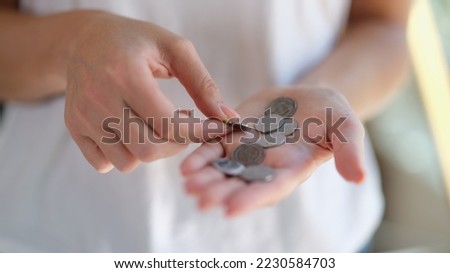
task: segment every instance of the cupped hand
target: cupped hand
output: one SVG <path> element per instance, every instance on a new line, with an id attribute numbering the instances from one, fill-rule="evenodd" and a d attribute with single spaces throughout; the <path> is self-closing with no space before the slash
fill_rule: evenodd
<path id="1" fill-rule="evenodd" d="M 245 132 L 233 132 L 233 137 L 224 137 L 220 142 L 212 143 L 205 143 L 186 158 L 180 167 L 186 181 L 185 186 L 188 193 L 198 198 L 199 209 L 207 210 L 217 206 L 224 206 L 226 215 L 231 217 L 247 213 L 258 208 L 274 204 L 288 196 L 292 191 L 309 177 L 317 167 L 334 156 L 337 170 L 346 180 L 358 183 L 364 181 L 363 154 L 364 127 L 355 115 L 344 97 L 334 90 L 320 87 L 305 86 L 299 87 L 270 89 L 258 93 L 245 101 L 237 109 L 242 117 L 262 117 L 265 110 L 271 101 L 278 97 L 283 96 L 289 97 L 297 101 L 299 106 L 293 118 L 299 123 L 298 138 L 295 142 L 267 149 L 265 158 L 262 164 L 271 167 L 275 170 L 275 175 L 273 180 L 269 182 L 257 182 L 247 183 L 236 177 L 230 177 L 226 176 L 211 165 L 214 160 L 223 157 L 230 158 L 235 148 L 242 143 L 240 137 L 245 135 Z"/>
<path id="2" fill-rule="evenodd" d="M 142 162 L 148 162 L 172 155 L 185 148 L 186 144 L 173 141 L 174 134 L 172 125 L 165 129 L 162 119 L 172 117 L 176 108 L 158 86 L 156 78 L 177 78 L 185 88 L 201 111 L 207 116 L 224 120 L 236 114 L 233 110 L 223 104 L 217 87 L 201 61 L 191 42 L 155 25 L 106 13 L 94 13 L 96 17 L 81 27 L 68 59 L 65 122 L 73 138 L 90 164 L 100 172 L 106 172 L 115 167 L 121 171 L 130 171 Z M 153 143 L 147 134 L 152 134 L 159 138 L 170 140 L 163 143 Z M 103 141 L 106 135 L 111 140 L 111 133 L 116 140 L 112 143 Z M 117 118 L 113 124 L 104 124 L 110 117 Z M 136 124 L 126 124 L 125 109 L 129 119 Z M 188 131 L 181 134 L 187 135 Z"/>

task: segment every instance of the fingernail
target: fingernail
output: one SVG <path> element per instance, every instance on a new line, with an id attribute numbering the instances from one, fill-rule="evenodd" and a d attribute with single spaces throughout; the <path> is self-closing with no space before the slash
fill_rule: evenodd
<path id="1" fill-rule="evenodd" d="M 184 117 L 193 117 L 193 110 L 185 109 L 180 109 L 179 108 L 178 113 Z"/>
<path id="2" fill-rule="evenodd" d="M 221 104 L 220 107 L 222 111 L 227 117 L 229 119 L 236 118 L 240 118 L 240 115 L 232 108 L 224 104 Z"/>
<path id="3" fill-rule="evenodd" d="M 360 171 L 355 172 L 353 176 L 353 179 L 351 179 L 351 183 L 352 182 L 358 185 L 363 183 L 365 180 L 365 172 L 364 170 L 360 170 Z"/>
<path id="4" fill-rule="evenodd" d="M 188 195 L 194 195 L 194 189 L 191 185 L 190 183 L 186 183 L 185 186 L 185 190 Z"/>
<path id="5" fill-rule="evenodd" d="M 209 201 L 204 199 L 200 199 L 198 203 L 198 207 L 200 211 L 205 212 L 209 211 L 212 207 L 212 205 Z"/>

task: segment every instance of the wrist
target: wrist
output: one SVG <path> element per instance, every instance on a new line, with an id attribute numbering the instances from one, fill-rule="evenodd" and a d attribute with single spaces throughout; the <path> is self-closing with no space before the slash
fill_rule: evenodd
<path id="1" fill-rule="evenodd" d="M 91 10 L 82 10 L 78 11 L 73 11 L 39 18 L 42 22 L 41 27 L 43 31 L 48 31 L 49 33 L 53 33 L 52 38 L 48 46 L 48 54 L 41 54 L 47 59 L 40 61 L 41 64 L 46 63 L 49 65 L 48 70 L 50 75 L 52 75 L 57 78 L 65 84 L 66 80 L 68 66 L 69 62 L 73 59 L 75 50 L 78 46 L 84 42 L 85 33 L 91 29 L 100 16 L 105 16 L 106 12 Z"/>

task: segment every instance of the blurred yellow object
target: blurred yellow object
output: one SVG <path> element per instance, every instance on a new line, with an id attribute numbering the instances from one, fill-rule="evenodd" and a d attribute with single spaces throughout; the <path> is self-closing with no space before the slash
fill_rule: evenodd
<path id="1" fill-rule="evenodd" d="M 411 13 L 408 30 L 408 38 L 414 67 L 420 88 L 420 91 L 436 145 L 440 160 L 443 177 L 446 183 L 447 199 L 450 206 L 450 83 L 449 70 L 440 38 L 433 15 L 432 9 L 428 0 L 415 0 Z"/>

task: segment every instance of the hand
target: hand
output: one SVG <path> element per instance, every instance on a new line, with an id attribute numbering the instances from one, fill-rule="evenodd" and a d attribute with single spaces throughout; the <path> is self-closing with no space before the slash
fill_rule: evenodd
<path id="1" fill-rule="evenodd" d="M 239 144 L 239 137 L 233 137 L 232 143 L 227 143 L 224 137 L 220 143 L 205 143 L 185 159 L 181 166 L 181 170 L 186 180 L 185 186 L 188 193 L 199 199 L 199 209 L 207 210 L 217 206 L 225 206 L 226 216 L 234 216 L 246 213 L 258 208 L 277 203 L 291 193 L 296 187 L 307 179 L 317 167 L 334 156 L 337 170 L 345 179 L 358 183 L 364 180 L 364 172 L 362 160 L 363 154 L 363 148 L 364 128 L 353 112 L 343 96 L 335 91 L 323 88 L 313 87 L 297 87 L 291 88 L 266 90 L 255 95 L 247 100 L 237 108 L 242 117 L 261 117 L 268 104 L 274 99 L 281 96 L 289 96 L 298 102 L 298 108 L 293 118 L 299 123 L 302 138 L 297 142 L 267 149 L 263 164 L 272 167 L 276 174 L 273 181 L 265 183 L 261 182 L 248 184 L 236 177 L 227 177 L 210 165 L 214 160 L 225 156 L 230 158 L 233 151 Z M 313 118 L 326 122 L 326 108 L 332 108 L 332 121 L 320 126 L 308 125 L 307 120 Z M 342 135 L 337 134 L 332 127 L 334 123 Z M 311 141 L 311 138 L 321 138 L 317 141 Z M 339 125 L 341 116 L 345 120 Z M 239 131 L 239 135 L 245 134 Z"/>
<path id="2" fill-rule="evenodd" d="M 167 137 L 172 141 L 173 133 L 170 127 L 168 132 L 162 132 L 162 118 L 172 117 L 175 107 L 159 88 L 156 79 L 175 77 L 181 82 L 195 102 L 198 108 L 208 117 L 214 117 L 224 120 L 236 114 L 233 110 L 223 104 L 217 87 L 205 68 L 191 43 L 155 25 L 106 13 L 96 14 L 96 17 L 80 31 L 68 62 L 65 119 L 67 127 L 86 158 L 99 172 L 106 172 L 115 167 L 124 172 L 132 170 L 141 162 L 148 162 L 172 155 L 183 149 L 186 145 L 171 141 L 161 144 L 154 144 L 146 138 L 144 145 L 138 141 L 142 134 L 152 133 L 162 138 Z M 115 132 L 119 140 L 113 144 L 106 144 L 100 140 L 106 133 L 101 122 L 110 117 L 120 118 L 116 130 L 109 129 L 108 133 Z M 144 132 L 133 126 L 124 127 L 123 114 L 125 108 L 129 108 L 133 118 L 140 118 L 144 121 L 153 117 L 154 124 L 143 124 Z M 124 141 L 123 138 L 127 133 L 130 141 Z"/>

